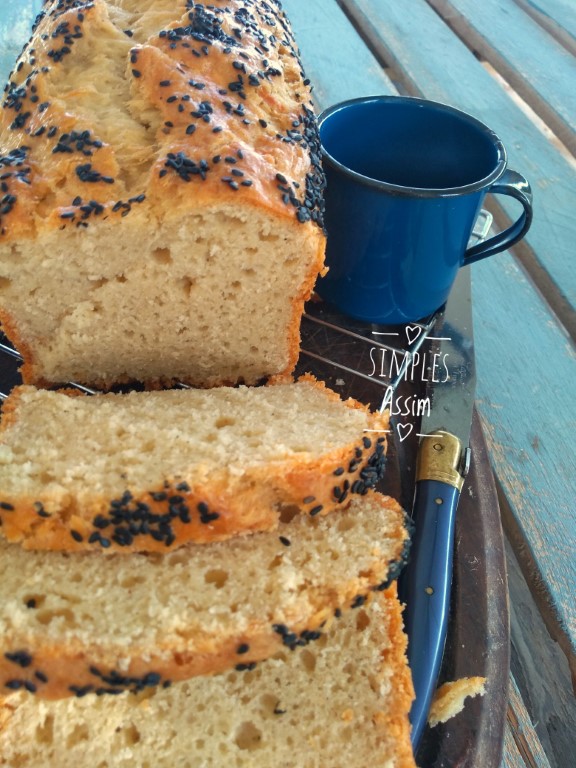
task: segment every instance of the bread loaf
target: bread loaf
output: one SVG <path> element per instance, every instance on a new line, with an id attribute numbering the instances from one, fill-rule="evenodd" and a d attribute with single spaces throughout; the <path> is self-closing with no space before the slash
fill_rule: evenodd
<path id="1" fill-rule="evenodd" d="M 400 608 L 393 588 L 378 599 L 338 620 L 316 644 L 293 651 L 285 649 L 254 669 L 183 682 L 166 689 L 151 689 L 138 694 L 44 702 L 19 692 L 6 698 L 0 708 L 0 763 L 33 768 L 146 768 L 223 768 L 327 768 L 379 766 L 390 768 L 416 768 L 410 746 L 408 712 L 413 694 L 405 657 L 406 640 L 402 632 Z"/>
<path id="2" fill-rule="evenodd" d="M 103 387 L 120 382 L 142 381 L 151 386 L 180 380 L 196 386 L 243 382 L 251 385 L 263 377 L 292 371 L 298 355 L 300 316 L 323 264 L 322 192 L 324 183 L 309 84 L 304 78 L 289 24 L 277 0 L 214 0 L 208 5 L 187 0 L 48 0 L 5 90 L 0 117 L 0 316 L 4 330 L 25 358 L 22 372 L 25 382 L 43 385 L 73 381 Z"/>
<path id="3" fill-rule="evenodd" d="M 258 533 L 217 543 L 184 547 L 165 555 L 111 555 L 105 559 L 98 553 L 25 552 L 19 545 L 0 543 L 0 693 L 24 689 L 46 698 L 141 689 L 237 666 L 242 670 L 284 648 L 293 648 L 317 639 L 335 611 L 361 606 L 374 589 L 384 588 L 397 575 L 405 557 L 407 536 L 400 507 L 394 501 L 373 491 L 337 514 L 320 517 L 299 516 L 280 525 L 276 533 Z"/>
<path id="4" fill-rule="evenodd" d="M 175 390 L 87 396 L 45 391 L 27 385 L 14 390 L 4 405 L 0 433 L 0 533 L 9 540 L 21 542 L 26 548 L 71 550 L 94 549 L 104 552 L 167 551 L 189 541 L 204 542 L 224 539 L 236 534 L 275 528 L 286 506 L 313 517 L 347 505 L 353 495 L 364 494 L 377 483 L 384 470 L 387 416 L 372 413 L 354 400 L 342 401 L 337 395 L 309 376 L 296 383 L 206 390 Z"/>

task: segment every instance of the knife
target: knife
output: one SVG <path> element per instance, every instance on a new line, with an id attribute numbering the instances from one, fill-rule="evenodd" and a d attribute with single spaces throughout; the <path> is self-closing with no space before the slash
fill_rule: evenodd
<path id="1" fill-rule="evenodd" d="M 430 407 L 422 417 L 416 467 L 416 481 L 412 514 L 413 532 L 410 565 L 404 572 L 401 583 L 401 599 L 406 604 L 405 622 L 408 639 L 408 659 L 412 674 L 416 696 L 410 714 L 413 748 L 415 752 L 426 723 L 429 707 L 436 685 L 445 643 L 450 603 L 456 510 L 471 456 L 469 443 L 475 388 L 475 375 L 469 267 L 460 269 L 443 314 L 439 317 L 431 338 L 438 346 L 440 359 L 445 361 L 447 373 L 441 380 L 429 386 Z"/>

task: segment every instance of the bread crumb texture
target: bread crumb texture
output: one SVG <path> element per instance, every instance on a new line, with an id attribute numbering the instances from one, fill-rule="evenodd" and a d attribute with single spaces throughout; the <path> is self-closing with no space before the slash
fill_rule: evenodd
<path id="1" fill-rule="evenodd" d="M 144 551 L 167 552 L 189 541 L 207 542 L 225 539 L 237 534 L 277 528 L 279 521 L 301 513 L 313 517 L 345 507 L 353 496 L 368 494 L 384 474 L 387 418 L 352 400 L 345 401 L 308 375 L 297 382 L 259 387 L 221 387 L 209 390 L 187 389 L 88 396 L 42 390 L 29 386 L 16 387 L 4 405 L 0 434 L 0 535 L 31 549 L 94 550 L 106 553 Z"/>
<path id="2" fill-rule="evenodd" d="M 466 698 L 484 695 L 485 691 L 486 678 L 475 676 L 477 677 L 462 678 L 456 681 L 451 682 L 447 682 L 440 686 L 435 693 L 429 712 L 428 723 L 432 727 L 445 722 L 460 713 L 464 708 Z"/>
<path id="3" fill-rule="evenodd" d="M 371 603 L 336 621 L 315 645 L 290 651 L 286 648 L 255 668 L 182 682 L 165 689 L 150 689 L 136 694 L 44 702 L 20 692 L 6 697 L 0 705 L 0 755 L 11 768 L 217 768 L 344 768 L 351 765 L 391 768 L 416 768 L 410 745 L 408 718 L 413 692 L 405 656 L 406 640 L 402 630 L 400 607 L 393 587 Z M 354 718 L 342 715 L 354 711 Z"/>
<path id="4" fill-rule="evenodd" d="M 336 613 L 359 610 L 396 578 L 406 556 L 407 540 L 403 512 L 395 501 L 374 492 L 353 501 L 347 509 L 324 517 L 299 516 L 270 533 L 259 533 L 212 544 L 190 545 L 164 555 L 102 555 L 97 552 L 73 553 L 26 551 L 16 544 L 0 543 L 3 577 L 0 581 L 0 692 L 23 690 L 43 698 L 98 696 L 130 690 L 134 692 L 238 666 L 245 670 L 282 649 L 291 650 L 318 641 Z"/>
<path id="5" fill-rule="evenodd" d="M 30 383 L 81 382 L 105 387 L 118 382 L 142 381 L 151 386 L 182 380 L 201 387 L 241 381 L 251 384 L 266 376 L 291 371 L 297 359 L 299 316 L 323 265 L 324 241 L 322 214 L 324 180 L 310 86 L 304 75 L 288 21 L 276 0 L 216 0 L 208 5 L 187 0 L 48 0 L 6 86 L 0 112 L 0 312 L 3 328 L 24 357 L 23 378 Z"/>

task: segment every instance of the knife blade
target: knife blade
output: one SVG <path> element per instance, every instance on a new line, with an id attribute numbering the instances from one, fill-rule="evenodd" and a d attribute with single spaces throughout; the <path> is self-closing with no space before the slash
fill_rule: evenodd
<path id="1" fill-rule="evenodd" d="M 443 313 L 439 317 L 430 339 L 444 362 L 447 373 L 441 380 L 428 384 L 429 407 L 422 416 L 416 467 L 416 478 L 412 516 L 413 530 L 410 567 L 405 570 L 400 587 L 401 598 L 406 605 L 405 622 L 408 639 L 408 659 L 412 674 L 416 696 L 410 715 L 414 752 L 420 741 L 437 681 L 445 644 L 450 603 L 456 511 L 465 476 L 468 471 L 471 456 L 469 442 L 475 391 L 475 372 L 469 267 L 460 269 Z"/>

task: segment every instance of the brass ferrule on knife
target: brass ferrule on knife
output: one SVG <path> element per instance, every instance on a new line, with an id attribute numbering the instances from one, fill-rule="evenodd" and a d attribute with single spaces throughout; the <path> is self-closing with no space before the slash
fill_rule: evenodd
<path id="1" fill-rule="evenodd" d="M 462 457 L 462 447 L 459 439 L 447 431 L 439 430 L 432 435 L 428 435 L 422 438 L 419 449 L 416 472 L 416 481 L 427 480 L 434 480 L 446 483 L 461 491 L 464 479 L 459 470 Z"/>

